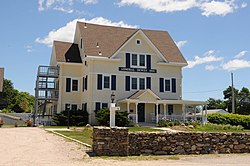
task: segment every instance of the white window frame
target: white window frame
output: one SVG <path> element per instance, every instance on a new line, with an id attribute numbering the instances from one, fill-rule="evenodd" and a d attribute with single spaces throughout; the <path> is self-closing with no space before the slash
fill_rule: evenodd
<path id="1" fill-rule="evenodd" d="M 136 77 L 131 77 L 131 90 L 138 90 L 138 78 Z M 136 79 L 137 86 L 136 89 L 133 89 L 133 88 L 132 84 L 133 86 L 132 80 L 135 79 Z"/>
<path id="2" fill-rule="evenodd" d="M 130 83 L 130 87 L 132 87 L 129 89 L 134 90 L 145 90 L 146 88 L 146 78 L 144 77 L 131 77 Z M 137 85 L 136 89 L 133 89 L 132 86 L 132 79 L 136 79 Z M 140 89 L 140 79 L 144 79 L 144 89 Z"/>
<path id="3" fill-rule="evenodd" d="M 102 89 L 106 90 L 104 89 L 108 90 L 111 89 L 111 75 L 104 75 L 103 73 L 103 79 L 102 77 L 103 81 L 102 87 L 104 87 Z M 104 77 L 109 77 L 109 88 L 105 88 L 104 85 Z"/>
<path id="4" fill-rule="evenodd" d="M 164 81 L 164 91 L 166 92 L 171 92 L 172 91 L 172 87 L 171 78 L 165 78 Z M 170 82 L 170 90 L 168 91 L 166 89 L 166 80 L 169 80 Z"/>
<path id="5" fill-rule="evenodd" d="M 136 39 L 136 45 L 142 45 L 141 44 L 141 40 L 142 39 Z M 140 43 L 138 44 L 137 41 L 139 41 Z"/>
<path id="6" fill-rule="evenodd" d="M 78 92 L 79 90 L 79 79 L 77 79 L 71 78 L 71 92 Z M 77 80 L 77 90 L 73 90 L 73 80 Z"/>
<path id="7" fill-rule="evenodd" d="M 132 68 L 146 68 L 147 64 L 147 60 L 146 55 L 145 53 L 130 53 L 130 63 Z M 144 66 L 140 66 L 140 55 L 143 55 L 145 59 L 145 65 Z M 132 60 L 133 54 L 136 54 L 137 56 L 137 65 L 133 65 L 132 63 L 133 61 Z"/>

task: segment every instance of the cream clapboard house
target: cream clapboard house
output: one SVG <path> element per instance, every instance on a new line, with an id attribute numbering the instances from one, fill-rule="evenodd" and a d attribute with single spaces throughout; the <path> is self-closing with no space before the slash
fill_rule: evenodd
<path id="1" fill-rule="evenodd" d="M 162 118 L 174 118 L 185 119 L 190 106 L 205 105 L 206 102 L 182 100 L 182 68 L 188 64 L 167 31 L 146 30 L 98 25 L 89 23 L 77 22 L 74 39 L 73 43 L 54 41 L 50 65 L 60 67 L 60 71 L 58 80 L 59 84 L 59 100 L 53 103 L 55 111 L 59 112 L 66 109 L 68 104 L 71 109 L 84 109 L 88 111 L 90 115 L 89 119 L 91 124 L 96 124 L 95 115 L 94 111 L 108 106 L 110 102 L 110 96 L 113 91 L 115 94 L 115 102 L 120 106 L 122 111 L 128 111 L 132 120 L 136 123 L 142 122 L 151 123 L 157 122 Z"/>

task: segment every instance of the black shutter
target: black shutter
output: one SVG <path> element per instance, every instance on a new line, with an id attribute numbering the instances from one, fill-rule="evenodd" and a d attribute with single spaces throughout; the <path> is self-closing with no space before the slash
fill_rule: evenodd
<path id="1" fill-rule="evenodd" d="M 126 76 L 125 79 L 125 89 L 126 91 L 130 91 L 130 76 Z"/>
<path id="2" fill-rule="evenodd" d="M 100 102 L 96 102 L 96 111 L 99 111 L 101 108 L 101 103 Z"/>
<path id="3" fill-rule="evenodd" d="M 87 88 L 88 76 L 86 76 L 85 81 L 85 90 L 87 90 Z"/>
<path id="4" fill-rule="evenodd" d="M 84 91 L 85 87 L 85 78 L 83 76 L 82 83 L 82 91 Z"/>
<path id="5" fill-rule="evenodd" d="M 87 111 L 87 103 L 85 103 L 84 106 L 84 110 Z"/>
<path id="6" fill-rule="evenodd" d="M 160 92 L 164 92 L 164 79 L 163 78 L 159 78 L 159 90 Z"/>
<path id="7" fill-rule="evenodd" d="M 148 72 L 151 68 L 151 55 L 147 55 L 147 70 Z"/>
<path id="8" fill-rule="evenodd" d="M 70 92 L 71 90 L 71 78 L 66 78 L 66 92 Z"/>
<path id="9" fill-rule="evenodd" d="M 126 68 L 130 68 L 130 53 L 126 53 Z"/>
<path id="10" fill-rule="evenodd" d="M 146 77 L 146 89 L 151 89 L 151 77 Z"/>
<path id="11" fill-rule="evenodd" d="M 176 93 L 176 79 L 174 78 L 172 78 L 172 92 L 175 93 Z"/>
<path id="12" fill-rule="evenodd" d="M 111 90 L 116 90 L 116 75 L 112 75 L 111 78 Z"/>
<path id="13" fill-rule="evenodd" d="M 97 90 L 102 90 L 102 74 L 98 74 L 97 77 Z"/>

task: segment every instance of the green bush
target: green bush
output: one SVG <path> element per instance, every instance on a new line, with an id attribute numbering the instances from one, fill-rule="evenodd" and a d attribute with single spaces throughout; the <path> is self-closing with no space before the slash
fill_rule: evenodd
<path id="1" fill-rule="evenodd" d="M 210 123 L 219 124 L 225 124 L 223 125 L 229 124 L 235 126 L 236 126 L 240 125 L 246 129 L 250 129 L 250 115 L 246 115 L 230 114 L 221 114 L 215 113 L 217 114 L 212 114 L 208 115 L 208 120 Z"/>
<path id="2" fill-rule="evenodd" d="M 195 129 L 195 130 L 200 131 L 204 131 L 208 132 L 215 131 L 231 131 L 229 132 L 236 131 L 243 131 L 244 129 L 243 127 L 239 125 L 237 126 L 233 126 L 229 124 L 225 125 L 223 124 L 219 124 L 207 123 L 209 124 L 197 126 Z"/>
<path id="3" fill-rule="evenodd" d="M 87 111 L 79 110 L 70 110 L 69 113 L 69 125 L 72 126 L 86 126 L 84 125 L 88 124 L 88 117 L 89 115 Z M 60 113 L 56 114 L 53 118 L 53 122 L 58 126 L 67 126 L 68 118 L 68 111 L 63 111 Z"/>
<path id="4" fill-rule="evenodd" d="M 95 112 L 95 116 L 99 124 L 100 125 L 105 126 L 109 126 L 110 124 L 110 112 L 108 108 L 103 108 L 103 109 L 96 111 Z M 115 117 L 115 124 L 116 126 L 125 127 L 130 126 L 130 122 L 128 118 L 128 114 L 127 111 L 118 111 L 120 112 L 116 112 Z"/>

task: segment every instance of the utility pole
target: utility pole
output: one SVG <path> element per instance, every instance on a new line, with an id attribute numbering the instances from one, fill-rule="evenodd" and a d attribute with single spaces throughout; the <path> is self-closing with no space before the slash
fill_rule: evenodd
<path id="1" fill-rule="evenodd" d="M 234 89 L 233 78 L 233 74 L 231 71 L 231 75 L 232 87 L 231 85 L 232 93 L 232 113 L 235 114 L 235 98 Z"/>

